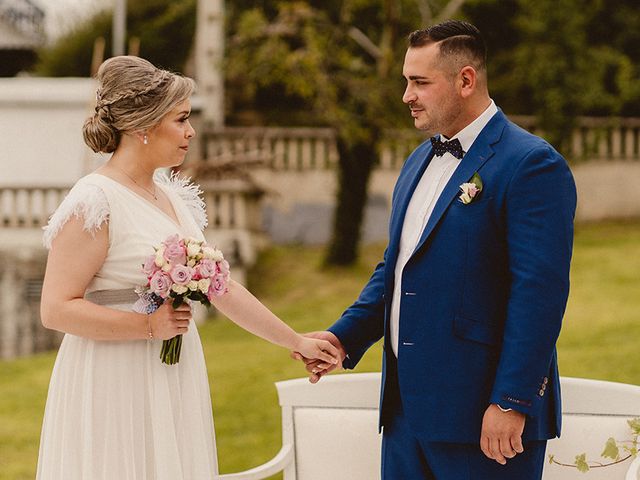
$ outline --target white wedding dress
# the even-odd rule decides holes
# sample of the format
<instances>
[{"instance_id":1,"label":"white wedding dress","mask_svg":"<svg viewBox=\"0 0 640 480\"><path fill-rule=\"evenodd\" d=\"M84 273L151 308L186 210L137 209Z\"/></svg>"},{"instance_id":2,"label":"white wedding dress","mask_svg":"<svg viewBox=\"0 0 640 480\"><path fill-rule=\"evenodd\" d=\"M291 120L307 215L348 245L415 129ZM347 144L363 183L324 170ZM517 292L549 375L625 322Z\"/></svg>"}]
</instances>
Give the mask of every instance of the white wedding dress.
<instances>
[{"instance_id":1,"label":"white wedding dress","mask_svg":"<svg viewBox=\"0 0 640 480\"><path fill-rule=\"evenodd\" d=\"M202 347L194 322L184 336L180 361L175 365L165 365L159 359L162 340L97 341L68 334L64 336L52 373L44 417L37 470L37 480L189 480L211 479L218 473L209 385ZM93 232L101 226L110 230L108 255L101 269L89 285L87 292L100 290L131 289L147 282L140 265L164 239L173 234L203 239L202 229L206 226L206 216L198 188L179 178L156 177L156 183L169 197L180 224L133 191L106 176L93 173L79 180L54 214L45 230L45 245L50 248L52 240L72 214L82 218L86 230ZM131 310L131 303L108 307Z\"/></svg>"}]
</instances>

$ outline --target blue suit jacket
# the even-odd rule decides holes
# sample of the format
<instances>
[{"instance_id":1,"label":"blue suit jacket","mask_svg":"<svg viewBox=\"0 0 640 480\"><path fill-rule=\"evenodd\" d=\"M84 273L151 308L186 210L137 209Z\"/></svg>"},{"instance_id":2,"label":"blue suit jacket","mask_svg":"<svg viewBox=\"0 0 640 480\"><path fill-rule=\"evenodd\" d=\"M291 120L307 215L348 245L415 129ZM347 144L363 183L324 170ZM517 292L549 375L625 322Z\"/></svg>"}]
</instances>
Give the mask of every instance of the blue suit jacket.
<instances>
[{"instance_id":1,"label":"blue suit jacket","mask_svg":"<svg viewBox=\"0 0 640 480\"><path fill-rule=\"evenodd\" d=\"M438 200L417 247L403 271L397 368L402 407L417 435L426 441L479 442L483 414L491 402L520 411L528 415L523 439L548 439L560 434L561 412L559 382L555 347L569 291L569 268L572 249L576 192L573 178L565 160L545 141L514 125L499 110L485 127L459 165ZM385 369L392 353L388 336L389 315L394 286L394 273L404 216L414 190L432 156L431 144L427 140L408 157L401 171L393 195L388 245L383 258L357 300L330 329L340 339L349 355L343 366L352 369L371 345L385 335L381 403L381 425L385 423L390 384ZM469 181L476 172L483 178L483 191L467 206L458 199L461 184Z\"/></svg>"}]
</instances>

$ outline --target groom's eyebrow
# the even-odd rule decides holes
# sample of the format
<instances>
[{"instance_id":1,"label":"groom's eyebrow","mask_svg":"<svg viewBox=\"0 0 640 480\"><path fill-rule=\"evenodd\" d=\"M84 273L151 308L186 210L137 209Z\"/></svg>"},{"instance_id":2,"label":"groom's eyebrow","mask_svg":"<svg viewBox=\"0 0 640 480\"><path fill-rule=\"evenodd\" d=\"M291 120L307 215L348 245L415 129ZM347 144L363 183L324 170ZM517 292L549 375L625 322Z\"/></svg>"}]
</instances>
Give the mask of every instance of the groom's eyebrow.
<instances>
[{"instance_id":1,"label":"groom's eyebrow","mask_svg":"<svg viewBox=\"0 0 640 480\"><path fill-rule=\"evenodd\" d=\"M427 80L428 78L429 77L418 75L410 75L410 76L406 78L408 78L408 80L414 80L412 81L419 80Z\"/></svg>"}]
</instances>

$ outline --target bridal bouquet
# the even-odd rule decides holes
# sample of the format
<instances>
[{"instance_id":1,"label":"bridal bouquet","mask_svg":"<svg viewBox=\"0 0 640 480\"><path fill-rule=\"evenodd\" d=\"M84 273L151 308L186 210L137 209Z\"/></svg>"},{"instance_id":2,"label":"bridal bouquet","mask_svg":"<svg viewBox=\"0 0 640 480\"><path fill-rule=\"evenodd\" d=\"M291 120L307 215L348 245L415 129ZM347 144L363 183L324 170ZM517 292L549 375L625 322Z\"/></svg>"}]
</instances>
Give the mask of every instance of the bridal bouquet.
<instances>
[{"instance_id":1,"label":"bridal bouquet","mask_svg":"<svg viewBox=\"0 0 640 480\"><path fill-rule=\"evenodd\" d=\"M230 277L229 265L221 251L193 238L182 239L177 234L169 237L155 248L155 253L149 256L143 264L142 269L148 280L146 285L137 289L140 299L133 308L138 312L150 314L168 300L172 301L174 309L187 300L198 301L209 307L213 297L220 296L227 292L227 287ZM170 365L178 363L182 344L182 334L164 341L160 356L162 362Z\"/></svg>"}]
</instances>

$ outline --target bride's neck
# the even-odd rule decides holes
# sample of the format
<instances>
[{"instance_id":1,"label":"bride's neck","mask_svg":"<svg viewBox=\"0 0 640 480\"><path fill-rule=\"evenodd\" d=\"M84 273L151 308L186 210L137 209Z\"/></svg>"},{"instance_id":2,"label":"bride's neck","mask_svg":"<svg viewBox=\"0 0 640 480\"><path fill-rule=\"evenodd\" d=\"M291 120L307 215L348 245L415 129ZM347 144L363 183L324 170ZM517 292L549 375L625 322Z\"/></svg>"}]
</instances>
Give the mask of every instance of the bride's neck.
<instances>
[{"instance_id":1,"label":"bride's neck","mask_svg":"<svg viewBox=\"0 0 640 480\"><path fill-rule=\"evenodd\" d=\"M155 170L153 166L146 165L141 159L118 152L115 152L105 166L112 168L128 177L136 183L140 185L149 186L153 186L153 177Z\"/></svg>"}]
</instances>

